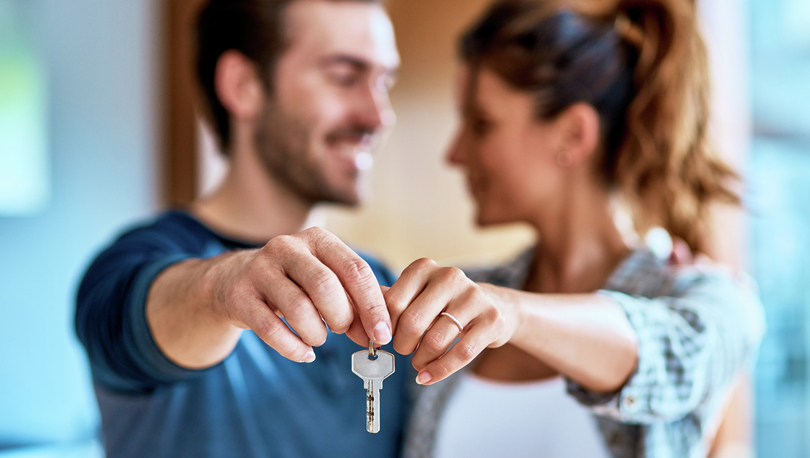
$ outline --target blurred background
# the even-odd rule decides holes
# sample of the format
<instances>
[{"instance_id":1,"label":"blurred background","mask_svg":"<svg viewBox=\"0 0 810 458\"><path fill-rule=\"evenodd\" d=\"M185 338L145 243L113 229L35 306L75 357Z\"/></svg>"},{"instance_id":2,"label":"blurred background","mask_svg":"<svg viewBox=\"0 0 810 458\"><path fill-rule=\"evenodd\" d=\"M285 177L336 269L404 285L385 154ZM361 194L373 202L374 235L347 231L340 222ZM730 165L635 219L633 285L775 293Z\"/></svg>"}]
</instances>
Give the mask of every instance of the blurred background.
<instances>
[{"instance_id":1,"label":"blurred background","mask_svg":"<svg viewBox=\"0 0 810 458\"><path fill-rule=\"evenodd\" d=\"M96 439L99 421L87 365L72 328L73 301L77 282L91 258L123 228L170 205L178 205L211 188L223 171L208 134L194 118L190 77L185 73L188 60L188 21L199 0L144 0L136 2L92 0L0 0L0 457L101 457ZM759 283L769 325L755 374L757 447L760 457L810 457L810 125L810 3L806 0L698 0L714 76L714 133L725 155L745 173L746 218L724 215L721 248L727 261L746 267ZM455 36L488 4L488 0L389 0L403 62L401 78L391 97L400 122L386 147L376 158L372 198L361 210L320 209L320 222L354 246L374 252L398 270L424 255L456 266L492 262L509 258L532 241L531 234L523 227L503 227L480 232L471 225L471 207L460 175L443 164L443 156L456 124L452 95L455 66Z\"/></svg>"}]
</instances>

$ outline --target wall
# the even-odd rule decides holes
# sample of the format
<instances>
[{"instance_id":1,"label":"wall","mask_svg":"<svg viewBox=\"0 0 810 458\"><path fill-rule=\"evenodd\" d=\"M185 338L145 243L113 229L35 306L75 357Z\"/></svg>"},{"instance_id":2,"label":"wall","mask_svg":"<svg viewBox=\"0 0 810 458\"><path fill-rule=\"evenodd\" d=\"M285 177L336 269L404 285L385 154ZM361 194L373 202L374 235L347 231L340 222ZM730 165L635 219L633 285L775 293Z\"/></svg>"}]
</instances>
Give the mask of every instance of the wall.
<instances>
[{"instance_id":1,"label":"wall","mask_svg":"<svg viewBox=\"0 0 810 458\"><path fill-rule=\"evenodd\" d=\"M52 168L52 193L47 209L32 217L0 219L0 450L15 445L81 442L96 436L98 418L87 366L72 328L73 299L78 279L90 258L125 224L156 209L156 107L156 25L153 1L55 0L0 0L13 3L27 20L33 40L45 61L49 96L48 137Z\"/></svg>"},{"instance_id":2,"label":"wall","mask_svg":"<svg viewBox=\"0 0 810 458\"><path fill-rule=\"evenodd\" d=\"M458 63L456 55L456 41L461 32L489 5L490 0L392 0L388 7L395 28L402 64L399 81L391 94L392 102L398 118L397 126L386 146L375 158L371 200L356 212L328 208L325 226L352 244L369 250L400 269L418 257L428 257L452 264L466 264L506 259L531 242L532 234L525 228L515 226L481 230L472 225L473 211L461 173L448 167L443 160L456 126L456 111L453 96L453 85Z\"/></svg>"}]
</instances>

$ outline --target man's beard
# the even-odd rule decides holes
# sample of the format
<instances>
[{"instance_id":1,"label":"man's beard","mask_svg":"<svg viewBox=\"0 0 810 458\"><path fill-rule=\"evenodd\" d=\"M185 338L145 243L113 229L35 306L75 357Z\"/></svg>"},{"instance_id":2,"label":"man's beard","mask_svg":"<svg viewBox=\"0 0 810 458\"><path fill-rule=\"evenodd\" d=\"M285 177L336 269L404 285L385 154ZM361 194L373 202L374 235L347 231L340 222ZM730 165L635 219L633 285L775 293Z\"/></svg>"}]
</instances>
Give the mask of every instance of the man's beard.
<instances>
[{"instance_id":1,"label":"man's beard","mask_svg":"<svg viewBox=\"0 0 810 458\"><path fill-rule=\"evenodd\" d=\"M359 202L357 190L339 189L330 184L323 170L316 161L318 160L311 152L312 145L311 132L303 123L283 111L273 99L267 99L255 137L256 146L260 160L269 174L292 192L310 204L321 203L336 203L356 206ZM360 128L338 129L328 134L326 140L331 141L334 137L353 133L369 133L366 129Z\"/></svg>"}]
</instances>

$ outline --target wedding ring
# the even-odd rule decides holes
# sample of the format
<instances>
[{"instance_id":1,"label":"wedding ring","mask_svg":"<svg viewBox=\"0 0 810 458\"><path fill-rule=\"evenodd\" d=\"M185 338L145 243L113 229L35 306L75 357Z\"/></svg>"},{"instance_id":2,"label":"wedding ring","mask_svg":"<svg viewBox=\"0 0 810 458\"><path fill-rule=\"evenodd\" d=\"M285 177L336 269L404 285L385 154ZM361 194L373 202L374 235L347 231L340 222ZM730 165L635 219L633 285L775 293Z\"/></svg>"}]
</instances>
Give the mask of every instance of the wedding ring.
<instances>
[{"instance_id":1,"label":"wedding ring","mask_svg":"<svg viewBox=\"0 0 810 458\"><path fill-rule=\"evenodd\" d=\"M445 316L451 319L454 323L459 329L459 333L463 332L463 327L461 323L452 315L446 312L442 312L439 316Z\"/></svg>"}]
</instances>

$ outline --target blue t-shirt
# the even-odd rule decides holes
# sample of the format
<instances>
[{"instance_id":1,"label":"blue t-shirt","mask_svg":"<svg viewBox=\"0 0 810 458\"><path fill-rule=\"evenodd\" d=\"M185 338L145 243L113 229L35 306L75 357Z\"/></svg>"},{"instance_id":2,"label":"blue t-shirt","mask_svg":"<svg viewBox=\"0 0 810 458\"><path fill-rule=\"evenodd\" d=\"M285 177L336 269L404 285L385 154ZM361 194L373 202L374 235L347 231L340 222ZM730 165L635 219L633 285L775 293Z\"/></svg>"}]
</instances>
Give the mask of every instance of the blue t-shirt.
<instances>
[{"instance_id":1,"label":"blue t-shirt","mask_svg":"<svg viewBox=\"0 0 810 458\"><path fill-rule=\"evenodd\" d=\"M399 453L403 427L408 413L410 388L416 374L408 357L397 355L395 374L385 380L381 396L381 432L372 435L365 430L365 390L361 379L351 372L351 354L363 349L345 336L330 333L324 346L314 348L317 358L312 364L295 363L282 357L250 331L244 331L233 352L222 363L204 370L190 370L175 365L159 351L146 324L145 307L147 292L155 277L165 268L184 259L210 257L228 250L257 247L218 235L185 212L173 211L161 215L156 221L125 233L95 259L81 282L77 298L76 331L89 356L102 422L103 441L109 458L252 457L395 457ZM377 261L364 255L381 284L390 285L396 278Z\"/></svg>"}]
</instances>

